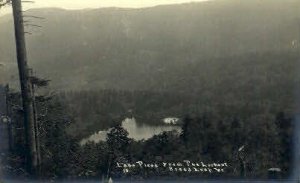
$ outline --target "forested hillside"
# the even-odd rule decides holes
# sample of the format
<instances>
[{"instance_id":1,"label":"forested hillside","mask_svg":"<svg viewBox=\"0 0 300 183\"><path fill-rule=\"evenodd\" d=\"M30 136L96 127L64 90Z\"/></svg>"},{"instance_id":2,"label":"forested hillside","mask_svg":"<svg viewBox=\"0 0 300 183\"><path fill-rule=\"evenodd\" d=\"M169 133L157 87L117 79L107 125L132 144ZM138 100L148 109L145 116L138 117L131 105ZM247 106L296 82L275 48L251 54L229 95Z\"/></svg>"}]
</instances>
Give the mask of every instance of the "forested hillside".
<instances>
[{"instance_id":1,"label":"forested hillside","mask_svg":"<svg viewBox=\"0 0 300 183\"><path fill-rule=\"evenodd\" d=\"M78 10L70 11L59 9L38 9L27 11L28 15L44 16L45 20L33 20L43 28L26 28L33 35L27 35L27 42L30 65L39 73L52 80L52 88L60 90L103 89L144 90L156 90L197 91L209 88L216 90L216 86L227 90L227 82L231 83L240 80L236 84L238 88L244 88L243 83L248 80L260 86L264 77L274 78L280 75L280 82L293 84L291 80L286 80L293 72L296 65L293 52L298 51L300 31L300 4L297 0L278 1L280 0L252 1L229 0L162 6L140 9L129 9L109 8L93 10ZM8 71L3 75L8 79L12 80L17 77L14 52L12 18L8 15L0 18L0 43L1 63L5 64ZM279 72L273 73L274 61ZM285 62L289 62L287 66L281 67Z\"/></svg>"},{"instance_id":2,"label":"forested hillside","mask_svg":"<svg viewBox=\"0 0 300 183\"><path fill-rule=\"evenodd\" d=\"M282 177L286 178L291 173L293 129L296 115L299 111L300 57L300 0L217 0L208 2L161 6L139 9L108 8L91 10L36 9L26 11L25 14L42 17L46 19L33 19L42 28L26 27L26 33L29 63L36 75L52 81L36 89L37 119L39 123L42 155L41 176L48 178L92 178L109 177L142 180L152 178L181 178L185 177L208 178L224 177L237 178L268 178L268 168L280 168ZM137 170L125 175L116 165L117 162L126 163L140 161L148 162L181 161L186 159L197 161L226 161L230 166L227 172L218 175L197 174L189 176L162 171L157 172ZM18 83L12 20L9 14L0 18L0 82L9 82L12 88L17 87ZM182 133L165 132L142 141L130 139L126 130L120 126L123 119L132 116L139 122L151 125L161 125L161 120L166 117L180 117ZM15 143L16 148L12 166L19 169L25 166L22 118L22 109L15 107L12 118L16 123ZM106 140L97 144L92 142L80 146L80 140L98 131L110 128ZM11 92L10 101L14 106L20 106L20 93Z\"/></svg>"}]
</instances>

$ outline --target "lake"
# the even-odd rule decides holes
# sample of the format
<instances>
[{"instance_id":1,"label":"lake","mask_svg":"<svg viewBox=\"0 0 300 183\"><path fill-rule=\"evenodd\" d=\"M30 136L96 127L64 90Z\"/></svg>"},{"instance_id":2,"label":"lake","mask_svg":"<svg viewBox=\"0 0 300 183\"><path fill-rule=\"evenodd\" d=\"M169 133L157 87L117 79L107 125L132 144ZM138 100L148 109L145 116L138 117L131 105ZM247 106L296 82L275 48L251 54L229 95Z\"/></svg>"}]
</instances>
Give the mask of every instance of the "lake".
<instances>
[{"instance_id":1,"label":"lake","mask_svg":"<svg viewBox=\"0 0 300 183\"><path fill-rule=\"evenodd\" d=\"M136 118L127 118L122 121L122 127L127 130L129 134L128 137L133 139L137 141L139 141L143 139L146 140L154 136L155 135L161 134L163 132L171 131L175 130L179 133L181 132L181 128L180 126L172 125L166 125L152 126L145 124L140 124L134 119ZM101 141L106 141L107 134L109 130L110 129L106 130L101 130L95 133L88 137L81 140L79 144L83 145L90 141L97 143Z\"/></svg>"}]
</instances>

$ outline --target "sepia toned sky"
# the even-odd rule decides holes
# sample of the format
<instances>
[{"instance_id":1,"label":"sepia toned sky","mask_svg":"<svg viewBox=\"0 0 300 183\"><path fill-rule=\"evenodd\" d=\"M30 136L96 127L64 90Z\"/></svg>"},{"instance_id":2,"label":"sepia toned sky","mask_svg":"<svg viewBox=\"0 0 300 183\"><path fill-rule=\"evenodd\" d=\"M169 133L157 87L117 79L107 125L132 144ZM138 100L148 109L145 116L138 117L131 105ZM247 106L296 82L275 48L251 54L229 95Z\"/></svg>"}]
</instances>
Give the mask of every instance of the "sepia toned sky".
<instances>
[{"instance_id":1,"label":"sepia toned sky","mask_svg":"<svg viewBox=\"0 0 300 183\"><path fill-rule=\"evenodd\" d=\"M23 3L24 9L23 7L24 10L32 8L56 7L60 8L69 9L79 9L90 8L111 7L126 7L135 8L148 7L165 4L174 4L190 2L209 1L207 0L33 0L36 2L32 3ZM8 6L0 10L0 15L6 14L11 12L11 7Z\"/></svg>"}]
</instances>

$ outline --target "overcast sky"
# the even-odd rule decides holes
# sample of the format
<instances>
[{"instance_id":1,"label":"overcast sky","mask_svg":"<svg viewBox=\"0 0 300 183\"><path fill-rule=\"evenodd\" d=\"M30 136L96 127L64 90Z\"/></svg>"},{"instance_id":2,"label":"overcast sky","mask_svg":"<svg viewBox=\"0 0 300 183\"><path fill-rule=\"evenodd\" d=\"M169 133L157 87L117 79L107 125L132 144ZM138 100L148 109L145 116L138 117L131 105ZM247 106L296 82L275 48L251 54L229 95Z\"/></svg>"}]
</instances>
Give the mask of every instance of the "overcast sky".
<instances>
[{"instance_id":1,"label":"overcast sky","mask_svg":"<svg viewBox=\"0 0 300 183\"><path fill-rule=\"evenodd\" d=\"M129 7L134 8L147 7L165 4L174 4L190 2L208 1L206 0L33 0L36 2L34 3L23 3L24 9L25 10L31 8L53 7L57 7L67 9L77 9L90 8L111 7ZM6 14L10 12L12 8L8 6L0 10L0 15Z\"/></svg>"}]
</instances>

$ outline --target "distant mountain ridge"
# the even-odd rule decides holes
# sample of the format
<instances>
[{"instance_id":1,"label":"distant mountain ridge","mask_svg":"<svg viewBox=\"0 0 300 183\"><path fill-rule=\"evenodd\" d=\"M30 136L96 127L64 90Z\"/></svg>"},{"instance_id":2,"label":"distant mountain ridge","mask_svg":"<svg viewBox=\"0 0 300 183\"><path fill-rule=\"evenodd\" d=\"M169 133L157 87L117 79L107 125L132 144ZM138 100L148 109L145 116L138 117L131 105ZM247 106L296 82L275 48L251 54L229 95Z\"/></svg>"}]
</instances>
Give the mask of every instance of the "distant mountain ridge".
<instances>
[{"instance_id":1,"label":"distant mountain ridge","mask_svg":"<svg viewBox=\"0 0 300 183\"><path fill-rule=\"evenodd\" d=\"M277 55L294 55L298 50L300 31L300 2L292 0L283 1L275 0L258 1L225 0L207 2L160 6L151 8L133 9L110 8L90 10L65 10L53 8L47 9L35 9L25 13L42 17L46 20L34 20L35 24L41 25L42 29L26 27L26 31L34 33L27 36L27 42L29 63L39 75L52 80L51 87L58 90L105 89L113 88L125 90L174 90L179 91L202 90L204 82L209 82L222 73L217 68L225 62L228 68L226 72L230 73L236 69L238 60L244 60L244 63L238 63L244 67L255 67L246 61L258 57L254 60L262 60L266 64ZM6 70L2 77L9 81L17 81L13 29L11 16L0 17L0 62L5 65ZM211 74L210 69L217 70Z\"/></svg>"}]
</instances>

